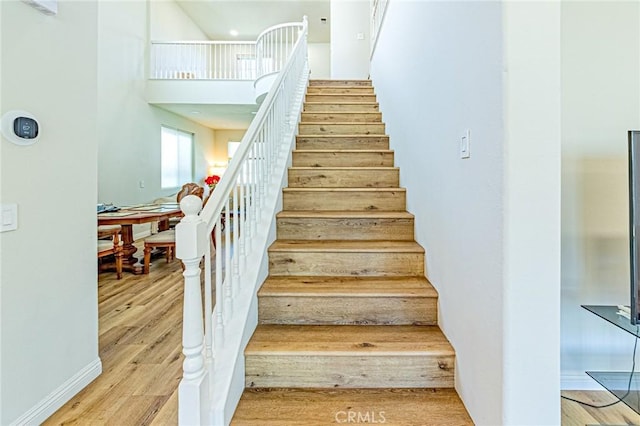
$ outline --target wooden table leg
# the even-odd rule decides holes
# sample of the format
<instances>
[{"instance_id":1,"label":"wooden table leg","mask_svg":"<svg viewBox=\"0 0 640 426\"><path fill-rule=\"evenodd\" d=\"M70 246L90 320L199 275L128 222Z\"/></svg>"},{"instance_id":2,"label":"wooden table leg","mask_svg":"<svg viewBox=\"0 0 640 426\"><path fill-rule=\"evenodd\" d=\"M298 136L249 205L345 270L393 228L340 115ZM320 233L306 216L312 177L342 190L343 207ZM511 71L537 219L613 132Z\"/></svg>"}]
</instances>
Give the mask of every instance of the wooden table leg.
<instances>
[{"instance_id":1,"label":"wooden table leg","mask_svg":"<svg viewBox=\"0 0 640 426\"><path fill-rule=\"evenodd\" d=\"M135 274L143 274L143 265L139 263L138 258L133 255L137 252L137 248L133 244L134 241L133 236L133 225L123 224L122 227L123 255L123 270L131 272Z\"/></svg>"}]
</instances>

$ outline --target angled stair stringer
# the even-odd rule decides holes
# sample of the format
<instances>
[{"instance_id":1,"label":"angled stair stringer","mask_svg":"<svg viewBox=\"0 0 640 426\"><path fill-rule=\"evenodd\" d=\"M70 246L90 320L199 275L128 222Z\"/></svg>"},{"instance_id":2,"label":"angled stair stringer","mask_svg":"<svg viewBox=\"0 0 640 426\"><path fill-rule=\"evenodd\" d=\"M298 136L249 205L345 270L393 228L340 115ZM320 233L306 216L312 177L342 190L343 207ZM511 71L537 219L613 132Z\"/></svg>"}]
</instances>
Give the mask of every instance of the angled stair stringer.
<instances>
[{"instance_id":1,"label":"angled stair stringer","mask_svg":"<svg viewBox=\"0 0 640 426\"><path fill-rule=\"evenodd\" d=\"M467 425L473 423L454 388L455 351L437 324L437 293L424 275L424 249L413 240L414 217L406 211L405 189L399 187L399 177L371 81L310 81L288 176L289 186L283 189L283 210L277 214L277 239L269 248L269 275L258 293L258 325L245 350L245 389L231 424L259 425L329 424L349 421L351 416L360 423L443 425Z\"/></svg>"}]
</instances>

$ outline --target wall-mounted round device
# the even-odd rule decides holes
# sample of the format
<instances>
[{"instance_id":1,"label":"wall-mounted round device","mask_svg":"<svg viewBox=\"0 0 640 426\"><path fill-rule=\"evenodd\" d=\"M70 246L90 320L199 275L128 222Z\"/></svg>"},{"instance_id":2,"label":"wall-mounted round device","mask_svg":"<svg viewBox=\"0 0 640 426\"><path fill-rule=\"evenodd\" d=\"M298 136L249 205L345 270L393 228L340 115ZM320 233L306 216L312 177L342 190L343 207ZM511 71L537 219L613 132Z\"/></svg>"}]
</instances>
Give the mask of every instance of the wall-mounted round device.
<instances>
[{"instance_id":1,"label":"wall-mounted round device","mask_svg":"<svg viewBox=\"0 0 640 426\"><path fill-rule=\"evenodd\" d=\"M38 140L40 132L39 125L35 117L31 114L24 111L15 110L4 113L0 120L0 130L3 136L12 143L19 145L29 145L34 144Z\"/></svg>"}]
</instances>

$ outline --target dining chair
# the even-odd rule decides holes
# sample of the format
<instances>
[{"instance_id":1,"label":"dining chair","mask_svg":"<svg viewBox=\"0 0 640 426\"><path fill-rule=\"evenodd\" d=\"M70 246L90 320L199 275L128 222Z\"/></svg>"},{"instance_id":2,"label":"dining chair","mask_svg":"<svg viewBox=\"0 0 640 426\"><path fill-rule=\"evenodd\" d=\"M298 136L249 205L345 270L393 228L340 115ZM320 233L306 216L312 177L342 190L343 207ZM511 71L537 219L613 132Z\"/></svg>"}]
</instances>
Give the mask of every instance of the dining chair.
<instances>
[{"instance_id":1,"label":"dining chair","mask_svg":"<svg viewBox=\"0 0 640 426\"><path fill-rule=\"evenodd\" d=\"M148 275L151 261L151 253L154 249L159 248L165 249L167 263L172 261L175 257L175 229L171 228L157 233L146 238L144 242L144 250L143 273ZM186 195L195 195L202 199L204 194L204 188L195 183L187 183L182 186L181 190L177 193L176 198L178 204Z\"/></svg>"},{"instance_id":2,"label":"dining chair","mask_svg":"<svg viewBox=\"0 0 640 426\"><path fill-rule=\"evenodd\" d=\"M97 239L97 257L99 262L105 257L114 255L115 259L116 275L117 280L122 278L123 262L123 251L119 236L121 227L118 225L116 230L115 226L109 231L113 237L109 239ZM102 237L104 237L105 230L103 229ZM99 238L101 238L101 234L99 229Z\"/></svg>"},{"instance_id":3,"label":"dining chair","mask_svg":"<svg viewBox=\"0 0 640 426\"><path fill-rule=\"evenodd\" d=\"M187 195L195 195L202 199L204 195L204 188L196 183L188 183L183 185L176 195L176 202L178 203ZM180 218L170 218L169 221L169 228L174 228L180 220Z\"/></svg>"}]
</instances>

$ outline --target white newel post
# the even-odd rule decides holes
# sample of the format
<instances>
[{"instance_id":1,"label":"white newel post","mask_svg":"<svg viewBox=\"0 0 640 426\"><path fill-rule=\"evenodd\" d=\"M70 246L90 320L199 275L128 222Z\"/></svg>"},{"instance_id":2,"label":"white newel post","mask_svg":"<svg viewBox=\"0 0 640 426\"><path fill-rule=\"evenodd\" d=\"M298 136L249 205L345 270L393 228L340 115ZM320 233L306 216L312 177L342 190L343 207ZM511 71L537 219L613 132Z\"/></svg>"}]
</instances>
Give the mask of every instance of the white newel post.
<instances>
[{"instance_id":1,"label":"white newel post","mask_svg":"<svg viewBox=\"0 0 640 426\"><path fill-rule=\"evenodd\" d=\"M183 377L179 386L179 425L201 425L209 423L209 409L210 405L209 384L210 378L206 367L204 351L204 335L200 272L200 263L205 253L208 242L208 234L206 230L206 223L202 221L198 214L202 207L202 199L190 194L182 199L180 206L185 216L176 227L176 256L183 261L184 269L183 348L185 358L183 364Z\"/></svg>"}]
</instances>

